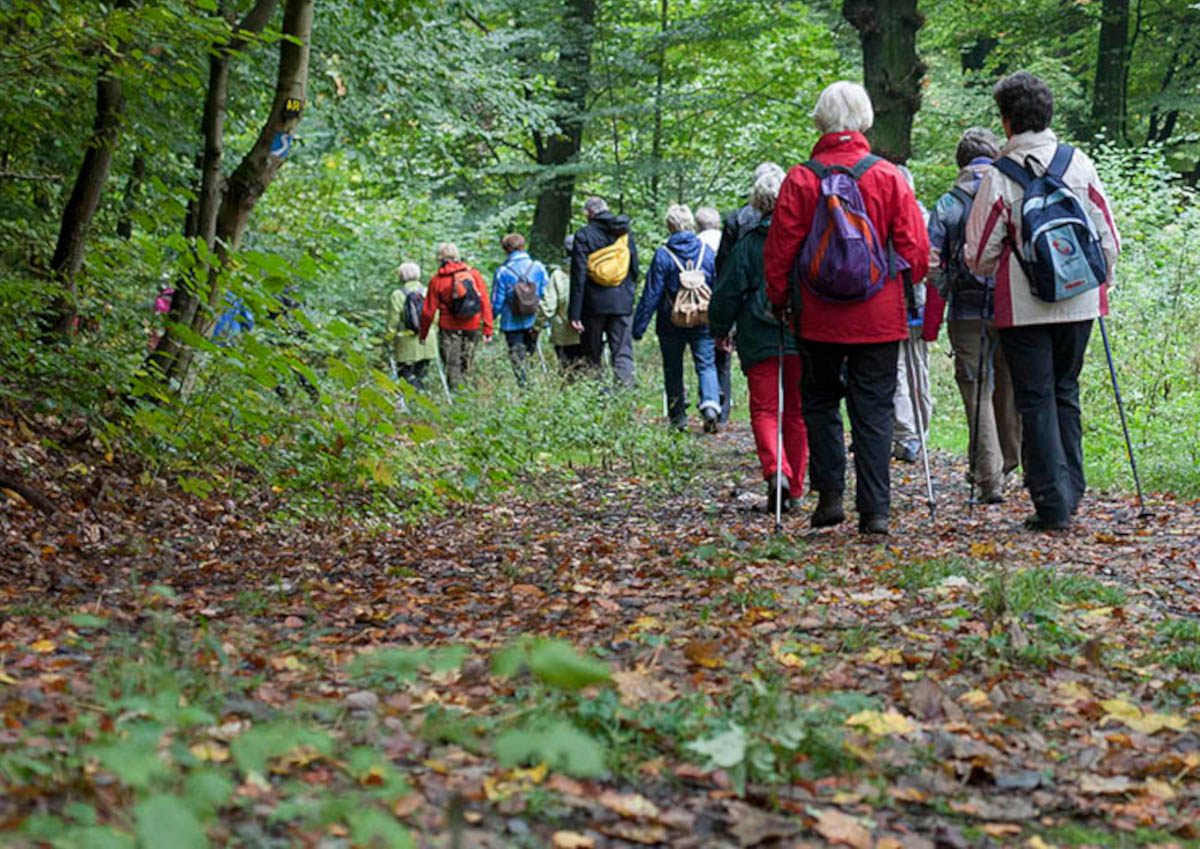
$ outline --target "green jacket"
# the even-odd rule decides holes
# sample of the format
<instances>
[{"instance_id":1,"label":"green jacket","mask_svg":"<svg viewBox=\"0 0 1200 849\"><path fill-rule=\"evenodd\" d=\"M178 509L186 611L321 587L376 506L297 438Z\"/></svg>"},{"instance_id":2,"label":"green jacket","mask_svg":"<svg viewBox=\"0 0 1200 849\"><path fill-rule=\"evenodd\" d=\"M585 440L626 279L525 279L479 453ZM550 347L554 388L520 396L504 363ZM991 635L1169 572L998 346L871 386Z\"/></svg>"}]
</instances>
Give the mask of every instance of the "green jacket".
<instances>
[{"instance_id":1,"label":"green jacket","mask_svg":"<svg viewBox=\"0 0 1200 849\"><path fill-rule=\"evenodd\" d=\"M395 361L399 364L406 364L432 359L437 353L437 327L431 327L425 342L421 343L416 332L404 328L404 308L407 294L412 291L420 292L424 297L427 288L419 281L409 281L392 291L389 301L387 328L388 338L393 341Z\"/></svg>"},{"instance_id":2,"label":"green jacket","mask_svg":"<svg viewBox=\"0 0 1200 849\"><path fill-rule=\"evenodd\" d=\"M736 345L743 372L769 357L778 356L780 326L770 314L765 295L763 252L770 221L768 216L735 244L714 286L709 309L709 326L714 339L726 336L737 326ZM794 335L786 331L783 335L784 353L794 355L798 353ZM757 305L751 302L757 298Z\"/></svg>"},{"instance_id":3,"label":"green jacket","mask_svg":"<svg viewBox=\"0 0 1200 849\"><path fill-rule=\"evenodd\" d=\"M570 277L561 267L556 266L551 269L549 280L539 305L539 326L543 328L550 327L550 343L555 346L572 346L580 343L580 335L570 327L569 311L570 301Z\"/></svg>"}]
</instances>

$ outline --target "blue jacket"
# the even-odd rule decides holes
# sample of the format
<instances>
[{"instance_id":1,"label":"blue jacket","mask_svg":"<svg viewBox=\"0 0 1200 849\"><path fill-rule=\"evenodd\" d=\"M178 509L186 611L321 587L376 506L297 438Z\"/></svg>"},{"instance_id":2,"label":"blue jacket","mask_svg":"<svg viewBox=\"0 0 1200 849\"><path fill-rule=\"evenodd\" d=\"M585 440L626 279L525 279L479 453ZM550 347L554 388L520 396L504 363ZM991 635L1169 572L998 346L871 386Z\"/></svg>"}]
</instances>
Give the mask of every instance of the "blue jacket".
<instances>
[{"instance_id":1,"label":"blue jacket","mask_svg":"<svg viewBox=\"0 0 1200 849\"><path fill-rule=\"evenodd\" d=\"M956 302L943 275L941 265L948 232L957 225L968 211L953 193L947 192L938 201L929 219L928 228L931 247L931 270L929 281L948 302L950 319L993 319L995 310L990 303L986 312L982 315L978 305L967 305ZM983 175L991 166L991 160L986 157L978 157L970 162L960 173L953 184L974 197L978 189ZM994 281L990 278L978 278L990 288L994 288Z\"/></svg>"},{"instance_id":2,"label":"blue jacket","mask_svg":"<svg viewBox=\"0 0 1200 849\"><path fill-rule=\"evenodd\" d=\"M636 309L633 325L633 339L641 339L645 333L653 316L657 315L657 329L670 324L670 315L675 295L679 288L679 268L668 253L668 248L685 267L692 260L705 271L706 281L711 288L715 282L715 255L692 231L683 231L672 234L668 239L665 247L660 247L655 254L646 277L646 284Z\"/></svg>"},{"instance_id":3,"label":"blue jacket","mask_svg":"<svg viewBox=\"0 0 1200 849\"><path fill-rule=\"evenodd\" d=\"M505 263L494 271L492 295L492 310L494 315L500 316L500 332L526 330L533 327L537 317L536 313L528 316L516 316L512 314L509 295L523 273L528 281L535 285L539 299L544 295L548 280L545 268L541 263L533 260L527 252L520 250L510 253Z\"/></svg>"}]
</instances>

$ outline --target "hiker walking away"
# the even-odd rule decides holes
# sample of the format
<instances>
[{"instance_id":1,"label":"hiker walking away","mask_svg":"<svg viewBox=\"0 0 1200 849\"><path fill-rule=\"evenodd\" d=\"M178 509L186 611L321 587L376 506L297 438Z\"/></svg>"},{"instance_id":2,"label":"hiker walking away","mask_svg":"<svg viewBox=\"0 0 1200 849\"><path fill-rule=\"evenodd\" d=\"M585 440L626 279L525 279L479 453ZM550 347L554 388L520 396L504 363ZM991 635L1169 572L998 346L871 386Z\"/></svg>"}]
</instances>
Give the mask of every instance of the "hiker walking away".
<instances>
[{"instance_id":1,"label":"hiker walking away","mask_svg":"<svg viewBox=\"0 0 1200 849\"><path fill-rule=\"evenodd\" d=\"M390 295L387 323L387 333L392 342L394 358L398 377L406 381L419 390L425 390L428 371L437 348L437 329L432 327L424 341L420 336L424 305L427 298L427 288L420 280L420 268L415 262L404 262L398 268L400 284Z\"/></svg>"},{"instance_id":2,"label":"hiker walking away","mask_svg":"<svg viewBox=\"0 0 1200 849\"><path fill-rule=\"evenodd\" d=\"M860 533L887 534L890 509L890 456L898 349L907 332L905 297L898 266L907 263L914 280L924 279L928 265L928 240L919 207L905 180L892 164L871 155L864 133L872 126L874 114L867 92L857 84L840 80L823 90L813 115L821 135L809 162L793 167L783 183L763 250L768 299L797 328L803 364L801 396L808 437L810 480L820 499L810 521L815 528L844 522L843 496L846 458L840 404L845 397L852 430ZM860 243L846 239L845 233L863 233ZM799 286L791 287L789 280L794 272Z\"/></svg>"},{"instance_id":3,"label":"hiker walking away","mask_svg":"<svg viewBox=\"0 0 1200 849\"><path fill-rule=\"evenodd\" d=\"M569 315L570 293L570 274L559 265L553 265L550 271L549 279L538 309L542 328L547 329L560 367L567 376L572 376L582 357L581 336L571 327ZM568 234L564 240L563 248L568 264L573 251L574 235Z\"/></svg>"},{"instance_id":4,"label":"hiker walking away","mask_svg":"<svg viewBox=\"0 0 1200 849\"><path fill-rule=\"evenodd\" d=\"M727 336L736 323L738 331L735 337L738 357L748 383L750 420L759 461L768 487L768 511L775 511L777 491L781 493L781 509L787 511L803 494L808 448L800 397L801 363L794 335L778 321L766 298L763 252L771 218L784 175L780 170L765 172L752 186L750 201L762 217L756 227L738 241L732 249L714 287L708 315L713 336ZM781 363L783 370L783 419L782 456L777 456L779 403L778 385ZM776 481L776 474L784 476L781 482Z\"/></svg>"},{"instance_id":5,"label":"hiker walking away","mask_svg":"<svg viewBox=\"0 0 1200 849\"><path fill-rule=\"evenodd\" d=\"M615 382L626 388L634 387L633 340L631 334L636 285L640 275L636 250L628 216L611 214L604 199L592 195L583 205L588 224L575 233L571 262L571 285L569 313L572 328L580 334L584 357L598 373L601 367L603 345L608 342Z\"/></svg>"},{"instance_id":6,"label":"hiker walking away","mask_svg":"<svg viewBox=\"0 0 1200 849\"><path fill-rule=\"evenodd\" d=\"M477 270L462 262L457 245L443 242L437 249L439 268L430 280L422 311L420 342L425 343L436 315L438 322L438 349L445 371L448 385L455 389L462 387L472 368L475 350L480 338L490 343L493 330L493 313L482 276Z\"/></svg>"},{"instance_id":7,"label":"hiker walking away","mask_svg":"<svg viewBox=\"0 0 1200 849\"><path fill-rule=\"evenodd\" d=\"M500 316L500 330L504 333L510 358L518 384L523 387L527 382L525 359L536 352L538 333L536 322L539 306L547 285L547 273L542 263L533 260L525 250L526 241L523 235L511 233L501 238L501 246L507 256L505 263L495 270L491 302L492 314Z\"/></svg>"},{"instance_id":8,"label":"hiker walking away","mask_svg":"<svg viewBox=\"0 0 1200 849\"><path fill-rule=\"evenodd\" d=\"M993 298L994 278L974 275L966 265L964 253L966 222L982 178L1000 149L995 136L988 128L972 127L963 132L955 152L960 171L951 189L939 198L930 217L931 267L922 338L928 343L936 340L944 316L948 310L947 329L955 361L955 377L965 409L969 428L968 473L984 504L1004 503L1005 478L1019 466L1021 450L1021 423L1015 405L1010 375L996 328Z\"/></svg>"},{"instance_id":9,"label":"hiker walking away","mask_svg":"<svg viewBox=\"0 0 1200 849\"><path fill-rule=\"evenodd\" d=\"M1119 236L1102 184L1090 159L1079 150L1060 144L1050 125L1053 114L1053 95L1046 83L1027 72L1017 72L996 83L994 96L1008 140L982 178L967 223L965 249L967 266L978 275L995 277L995 322L1012 378L1016 406L1021 418L1025 477L1036 512L1024 522L1031 531L1067 529L1085 491L1078 378L1094 320L1107 313L1107 291L1120 248Z\"/></svg>"},{"instance_id":10,"label":"hiker walking away","mask_svg":"<svg viewBox=\"0 0 1200 849\"><path fill-rule=\"evenodd\" d=\"M687 404L683 373L683 356L685 347L690 347L698 381L700 398L699 409L703 418L705 432L714 433L718 430L720 408L718 379L714 359L714 341L708 327L707 310L715 275L715 255L695 234L696 223L687 205L670 205L666 217L666 225L670 234L665 244L655 252L633 322L633 338L640 341L654 317L663 363L663 377L671 426L681 431L687 431ZM697 310L691 310L688 301L695 293Z\"/></svg>"},{"instance_id":11,"label":"hiker walking away","mask_svg":"<svg viewBox=\"0 0 1200 849\"><path fill-rule=\"evenodd\" d=\"M719 423L724 425L728 420L732 403L731 361L734 348L731 329L729 334L721 337L714 336L715 363L717 371L720 394L720 406ZM698 239L716 255L719 249L722 235L722 221L719 211L712 207L699 207L695 213Z\"/></svg>"},{"instance_id":12,"label":"hiker walking away","mask_svg":"<svg viewBox=\"0 0 1200 849\"><path fill-rule=\"evenodd\" d=\"M897 385L893 400L894 414L893 457L904 462L914 463L919 458L922 444L928 444L930 422L933 411L933 399L930 391L928 345L922 336L923 318L926 305L926 286L914 279L913 291L917 313L915 317L907 312L909 340L900 347L897 368ZM906 166L896 166L911 190L915 190L912 174ZM923 223L928 224L928 214L918 199L917 204L921 210ZM909 350L913 355L913 372L909 371ZM917 414L914 398L920 401L920 419ZM911 376L915 374L915 394ZM918 433L918 427L922 423L922 433Z\"/></svg>"}]
</instances>

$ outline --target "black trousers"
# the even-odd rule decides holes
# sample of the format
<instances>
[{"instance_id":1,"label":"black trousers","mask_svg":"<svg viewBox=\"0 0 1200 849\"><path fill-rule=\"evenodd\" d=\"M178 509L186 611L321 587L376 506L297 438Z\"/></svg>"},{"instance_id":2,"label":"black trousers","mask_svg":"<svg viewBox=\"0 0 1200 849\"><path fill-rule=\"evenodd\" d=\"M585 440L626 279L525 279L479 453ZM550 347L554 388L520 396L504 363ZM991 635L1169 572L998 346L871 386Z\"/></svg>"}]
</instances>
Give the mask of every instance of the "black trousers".
<instances>
[{"instance_id":1,"label":"black trousers","mask_svg":"<svg viewBox=\"0 0 1200 849\"><path fill-rule=\"evenodd\" d=\"M803 371L801 388L802 410L808 433L810 482L816 491L844 491L846 459L840 403L845 398L852 431L856 480L856 506L860 517L890 515L890 464L894 419L893 400L897 379L897 362L900 343L854 344L821 343L802 340Z\"/></svg>"},{"instance_id":2,"label":"black trousers","mask_svg":"<svg viewBox=\"0 0 1200 849\"><path fill-rule=\"evenodd\" d=\"M536 333L531 329L526 330L504 331L510 359L519 385L524 386L527 381L525 362L526 357L535 353L536 349Z\"/></svg>"},{"instance_id":3,"label":"black trousers","mask_svg":"<svg viewBox=\"0 0 1200 849\"><path fill-rule=\"evenodd\" d=\"M604 346L607 342L610 353L611 365L616 384L632 390L635 386L632 329L633 315L585 314L582 318L584 329L581 338L581 349L586 360L597 373L601 369Z\"/></svg>"},{"instance_id":4,"label":"black trousers","mask_svg":"<svg viewBox=\"0 0 1200 849\"><path fill-rule=\"evenodd\" d=\"M1023 460L1028 488L1039 518L1048 521L1066 521L1078 507L1086 487L1083 466L1081 414L1078 380L1093 322L1086 321L1026 326L1000 329L999 336L1011 374L1016 407L1021 416Z\"/></svg>"}]
</instances>

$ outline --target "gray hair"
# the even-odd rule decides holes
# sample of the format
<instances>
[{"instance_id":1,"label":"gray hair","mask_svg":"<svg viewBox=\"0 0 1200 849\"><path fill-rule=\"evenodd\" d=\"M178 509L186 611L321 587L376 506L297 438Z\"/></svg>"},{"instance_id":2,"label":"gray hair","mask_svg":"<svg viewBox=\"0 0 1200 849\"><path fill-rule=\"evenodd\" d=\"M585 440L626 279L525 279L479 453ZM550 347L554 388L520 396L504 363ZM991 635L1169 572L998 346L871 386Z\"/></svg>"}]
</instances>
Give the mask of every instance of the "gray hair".
<instances>
[{"instance_id":1,"label":"gray hair","mask_svg":"<svg viewBox=\"0 0 1200 849\"><path fill-rule=\"evenodd\" d=\"M785 176L780 168L774 171L768 170L756 179L750 193L750 205L765 218L773 212Z\"/></svg>"},{"instance_id":2,"label":"gray hair","mask_svg":"<svg viewBox=\"0 0 1200 849\"><path fill-rule=\"evenodd\" d=\"M785 174L783 168L776 163L770 161L766 161L759 164L754 170L751 186L766 174L778 174L781 182Z\"/></svg>"},{"instance_id":3,"label":"gray hair","mask_svg":"<svg viewBox=\"0 0 1200 849\"><path fill-rule=\"evenodd\" d=\"M607 212L609 208L605 200L597 196L589 196L584 204L584 212L589 217L600 213Z\"/></svg>"},{"instance_id":4,"label":"gray hair","mask_svg":"<svg viewBox=\"0 0 1200 849\"><path fill-rule=\"evenodd\" d=\"M437 249L437 258L440 263L452 262L460 260L460 253L457 245L450 243L441 243Z\"/></svg>"},{"instance_id":5,"label":"gray hair","mask_svg":"<svg viewBox=\"0 0 1200 849\"><path fill-rule=\"evenodd\" d=\"M713 207L705 206L697 209L695 213L695 221L699 231L703 231L720 229L722 223L719 211Z\"/></svg>"},{"instance_id":6,"label":"gray hair","mask_svg":"<svg viewBox=\"0 0 1200 849\"><path fill-rule=\"evenodd\" d=\"M985 127L970 127L963 132L956 149L956 163L961 168L966 167L970 162L983 156L993 160L999 154L999 142L993 131Z\"/></svg>"},{"instance_id":7,"label":"gray hair","mask_svg":"<svg viewBox=\"0 0 1200 849\"><path fill-rule=\"evenodd\" d=\"M667 210L665 221L669 233L675 233L683 231L695 231L696 223L690 208L685 204L672 204Z\"/></svg>"},{"instance_id":8,"label":"gray hair","mask_svg":"<svg viewBox=\"0 0 1200 849\"><path fill-rule=\"evenodd\" d=\"M409 282L419 279L420 275L420 269L417 263L409 261L401 263L398 270L399 277L402 282Z\"/></svg>"},{"instance_id":9,"label":"gray hair","mask_svg":"<svg viewBox=\"0 0 1200 849\"><path fill-rule=\"evenodd\" d=\"M574 234L568 233L563 241L563 247L564 253L568 254L568 255L572 253L575 239Z\"/></svg>"},{"instance_id":10,"label":"gray hair","mask_svg":"<svg viewBox=\"0 0 1200 849\"><path fill-rule=\"evenodd\" d=\"M819 97L812 114L818 130L822 133L847 132L865 132L872 127L874 119L874 111L868 94L861 85L847 81L838 81L826 87Z\"/></svg>"}]
</instances>

